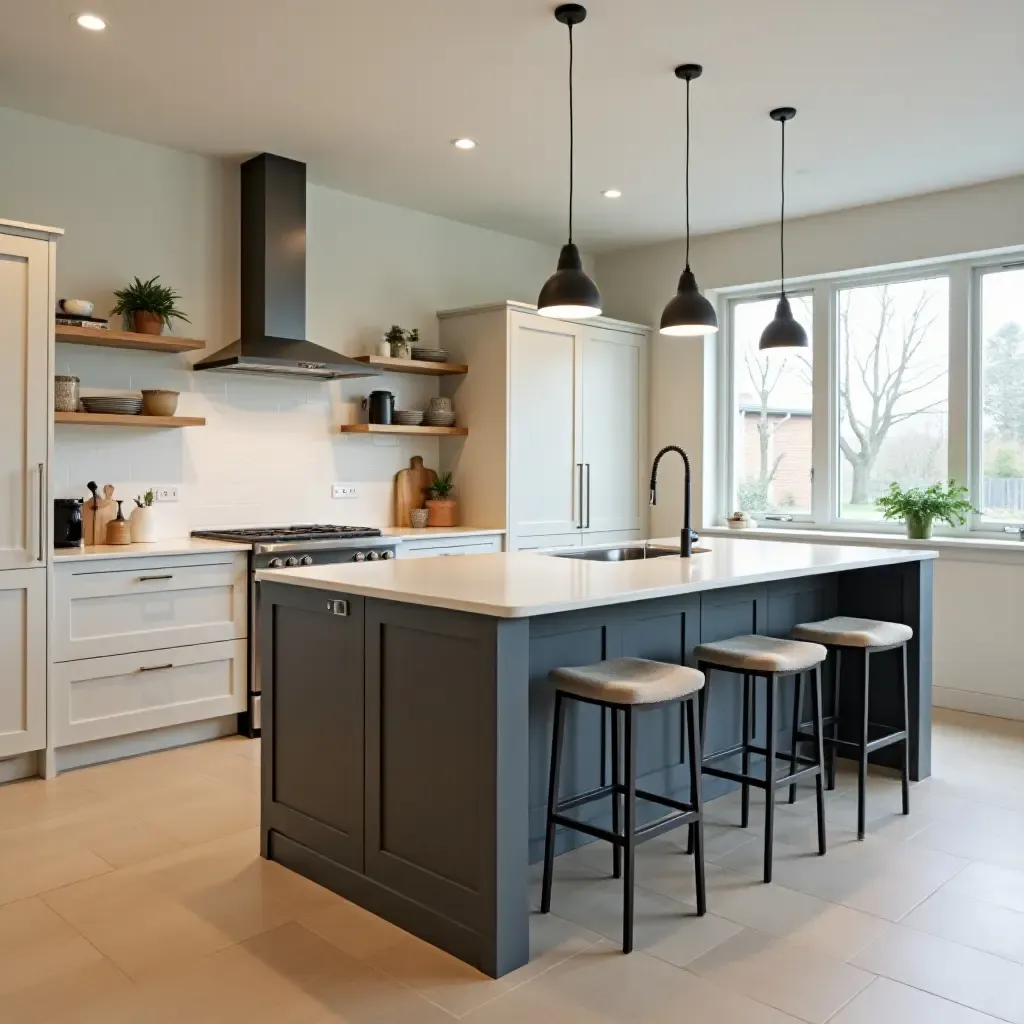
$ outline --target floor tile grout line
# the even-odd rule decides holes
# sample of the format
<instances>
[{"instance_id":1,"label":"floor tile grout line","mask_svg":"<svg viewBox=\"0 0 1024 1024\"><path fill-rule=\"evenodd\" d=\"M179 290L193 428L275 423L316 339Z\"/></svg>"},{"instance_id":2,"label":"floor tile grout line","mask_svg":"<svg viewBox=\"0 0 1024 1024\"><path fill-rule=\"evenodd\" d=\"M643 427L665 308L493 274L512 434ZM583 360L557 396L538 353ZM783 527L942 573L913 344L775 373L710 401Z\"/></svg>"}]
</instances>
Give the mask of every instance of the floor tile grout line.
<instances>
[{"instance_id":1,"label":"floor tile grout line","mask_svg":"<svg viewBox=\"0 0 1024 1024\"><path fill-rule=\"evenodd\" d=\"M56 908L43 901L49 910L62 920L72 931L86 942L100 956L103 961L108 963L133 986L138 985L138 981L130 976L121 966L94 943L90 937L83 932L71 921Z\"/></svg>"}]
</instances>

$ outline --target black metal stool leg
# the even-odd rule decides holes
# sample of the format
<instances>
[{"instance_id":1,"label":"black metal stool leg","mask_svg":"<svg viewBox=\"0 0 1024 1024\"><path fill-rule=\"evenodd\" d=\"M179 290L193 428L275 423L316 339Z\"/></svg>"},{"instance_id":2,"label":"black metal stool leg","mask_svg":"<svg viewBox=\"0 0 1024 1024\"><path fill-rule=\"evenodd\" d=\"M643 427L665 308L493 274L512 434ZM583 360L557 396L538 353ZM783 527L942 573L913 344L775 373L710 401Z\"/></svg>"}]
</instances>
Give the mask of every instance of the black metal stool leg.
<instances>
[{"instance_id":1,"label":"black metal stool leg","mask_svg":"<svg viewBox=\"0 0 1024 1024\"><path fill-rule=\"evenodd\" d=\"M554 817L558 799L565 710L565 700L561 691L556 691L555 698L554 719L548 793L548 798L541 905L541 914L550 912L553 872L553 865L556 827Z\"/></svg>"},{"instance_id":2,"label":"black metal stool leg","mask_svg":"<svg viewBox=\"0 0 1024 1024\"><path fill-rule=\"evenodd\" d=\"M754 727L754 716L752 686L757 686L749 674L744 674L743 678L742 709L742 724L744 749L742 755L742 775L750 775L750 746L753 741ZM750 795L750 785L744 782L741 786L741 827L746 829L749 825Z\"/></svg>"},{"instance_id":3,"label":"black metal stool leg","mask_svg":"<svg viewBox=\"0 0 1024 1024\"><path fill-rule=\"evenodd\" d=\"M636 716L634 707L628 706L623 709L625 721L625 835L623 883L624 887L623 916L623 953L630 953L633 947L634 891L634 872L636 836Z\"/></svg>"},{"instance_id":4,"label":"black metal stool leg","mask_svg":"<svg viewBox=\"0 0 1024 1024\"><path fill-rule=\"evenodd\" d=\"M821 664L815 666L812 693L812 710L814 721L815 755L820 772L815 776L818 843L819 855L826 855L827 846L824 789L825 760L824 755L822 708L821 676Z\"/></svg>"},{"instance_id":5,"label":"black metal stool leg","mask_svg":"<svg viewBox=\"0 0 1024 1024\"><path fill-rule=\"evenodd\" d=\"M901 651L901 671L903 714L903 729L906 735L903 741L902 789L902 813L908 816L910 812L910 740L908 694L908 663L907 644L903 643Z\"/></svg>"},{"instance_id":6,"label":"black metal stool leg","mask_svg":"<svg viewBox=\"0 0 1024 1024\"><path fill-rule=\"evenodd\" d=\"M864 652L863 692L863 717L859 753L858 794L858 840L863 840L866 829L866 790L867 786L869 726L870 684L870 651L865 647Z\"/></svg>"},{"instance_id":7,"label":"black metal stool leg","mask_svg":"<svg viewBox=\"0 0 1024 1024\"><path fill-rule=\"evenodd\" d=\"M794 683L794 697L792 731L790 758L790 774L796 774L798 767L797 759L798 751L798 736L801 720L801 711L803 674L797 672ZM795 804L797 788L795 783L790 785L788 800L789 804Z\"/></svg>"},{"instance_id":8,"label":"black metal stool leg","mask_svg":"<svg viewBox=\"0 0 1024 1024\"><path fill-rule=\"evenodd\" d=\"M620 739L619 712L615 707L611 707L611 770L613 787L617 787L621 783L620 756ZM613 789L612 796L612 831L617 835L621 834L621 805L620 794L617 789ZM621 849L619 845L613 843L613 878L621 878Z\"/></svg>"},{"instance_id":9,"label":"black metal stool leg","mask_svg":"<svg viewBox=\"0 0 1024 1024\"><path fill-rule=\"evenodd\" d=\"M704 672L706 680L698 695L698 702L700 717L700 733L702 740L706 735L708 712L710 668L699 661L696 666L698 670ZM686 854L691 856L694 852L695 840L695 827L692 823L688 828L688 834L686 850ZM681 725L685 720L682 716L686 713L681 712ZM701 767L700 760L697 767Z\"/></svg>"},{"instance_id":10,"label":"black metal stool leg","mask_svg":"<svg viewBox=\"0 0 1024 1024\"><path fill-rule=\"evenodd\" d=\"M766 714L766 763L765 767L766 789L764 867L764 882L769 884L772 880L774 829L775 803L775 786L776 728L775 717L777 689L777 676L773 672L766 675L767 685Z\"/></svg>"},{"instance_id":11,"label":"black metal stool leg","mask_svg":"<svg viewBox=\"0 0 1024 1024\"><path fill-rule=\"evenodd\" d=\"M701 762L702 758L702 740L697 725L697 715L693 699L686 700L682 710L686 717L688 729L690 758L690 802L699 815L698 819L691 827L691 834L694 838L694 867L697 909L698 916L706 915L706 893L703 832L703 811Z\"/></svg>"},{"instance_id":12,"label":"black metal stool leg","mask_svg":"<svg viewBox=\"0 0 1024 1024\"><path fill-rule=\"evenodd\" d=\"M835 648L835 671L833 701L833 709L831 729L831 737L834 741L839 737L840 719L841 694L842 654L841 649ZM837 756L837 746L831 745L829 752L829 774L828 787L830 791L834 791L836 787Z\"/></svg>"}]
</instances>

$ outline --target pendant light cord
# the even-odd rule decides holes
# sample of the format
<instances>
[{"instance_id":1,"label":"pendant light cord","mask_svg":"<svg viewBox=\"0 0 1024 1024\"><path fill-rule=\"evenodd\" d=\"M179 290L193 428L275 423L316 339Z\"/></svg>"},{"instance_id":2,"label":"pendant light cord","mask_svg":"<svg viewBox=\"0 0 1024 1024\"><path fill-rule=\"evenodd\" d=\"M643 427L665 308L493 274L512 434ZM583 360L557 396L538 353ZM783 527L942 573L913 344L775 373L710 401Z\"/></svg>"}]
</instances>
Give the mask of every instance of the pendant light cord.
<instances>
[{"instance_id":1,"label":"pendant light cord","mask_svg":"<svg viewBox=\"0 0 1024 1024\"><path fill-rule=\"evenodd\" d=\"M785 225L785 128L786 120L781 120L781 178L780 182L781 202L780 225L780 283L781 289L780 298L785 298L785 247L784 243Z\"/></svg>"},{"instance_id":2,"label":"pendant light cord","mask_svg":"<svg viewBox=\"0 0 1024 1024\"><path fill-rule=\"evenodd\" d=\"M573 89L573 26L571 21L568 26L569 38L569 168L570 175L569 191L568 243L572 244L573 236L574 171L574 112Z\"/></svg>"},{"instance_id":3,"label":"pendant light cord","mask_svg":"<svg viewBox=\"0 0 1024 1024\"><path fill-rule=\"evenodd\" d=\"M686 132L685 155L685 209L686 229L685 270L690 270L689 256L690 248L689 178L690 172L690 77L686 78Z\"/></svg>"}]
</instances>

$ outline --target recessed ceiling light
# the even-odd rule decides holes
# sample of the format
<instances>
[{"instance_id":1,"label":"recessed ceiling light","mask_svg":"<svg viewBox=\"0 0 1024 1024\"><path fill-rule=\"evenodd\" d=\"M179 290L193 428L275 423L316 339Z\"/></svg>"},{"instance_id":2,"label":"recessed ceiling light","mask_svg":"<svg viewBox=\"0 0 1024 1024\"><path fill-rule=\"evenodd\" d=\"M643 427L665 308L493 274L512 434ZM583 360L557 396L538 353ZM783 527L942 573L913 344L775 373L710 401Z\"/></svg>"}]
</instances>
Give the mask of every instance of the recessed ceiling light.
<instances>
[{"instance_id":1,"label":"recessed ceiling light","mask_svg":"<svg viewBox=\"0 0 1024 1024\"><path fill-rule=\"evenodd\" d=\"M471 150L476 148L477 144L473 139L463 137L452 140L452 145L456 148L462 150Z\"/></svg>"},{"instance_id":2,"label":"recessed ceiling light","mask_svg":"<svg viewBox=\"0 0 1024 1024\"><path fill-rule=\"evenodd\" d=\"M106 21L97 15L89 13L85 13L77 16L75 20L79 27L91 31L103 31L107 26Z\"/></svg>"},{"instance_id":3,"label":"recessed ceiling light","mask_svg":"<svg viewBox=\"0 0 1024 1024\"><path fill-rule=\"evenodd\" d=\"M609 199L616 199L622 196L621 190L615 188L611 188L602 191L602 196Z\"/></svg>"}]
</instances>

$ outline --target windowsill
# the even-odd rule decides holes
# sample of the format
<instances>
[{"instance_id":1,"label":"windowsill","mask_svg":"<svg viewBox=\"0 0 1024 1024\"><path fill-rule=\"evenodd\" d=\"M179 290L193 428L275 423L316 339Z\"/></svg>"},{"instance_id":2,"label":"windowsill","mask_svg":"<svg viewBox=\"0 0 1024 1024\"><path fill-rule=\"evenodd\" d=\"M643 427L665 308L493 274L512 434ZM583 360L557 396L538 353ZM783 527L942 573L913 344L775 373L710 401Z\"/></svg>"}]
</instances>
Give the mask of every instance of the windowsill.
<instances>
[{"instance_id":1,"label":"windowsill","mask_svg":"<svg viewBox=\"0 0 1024 1024\"><path fill-rule=\"evenodd\" d=\"M911 540L900 534L887 532L846 531L833 529L797 527L784 528L760 526L754 529L736 530L721 526L712 526L699 531L706 536L727 536L739 538L794 541L810 541L820 543L867 545L897 548L919 548L968 554L972 552L994 552L1024 556L1024 542L1019 540L969 536L937 536L927 540Z\"/></svg>"}]
</instances>

